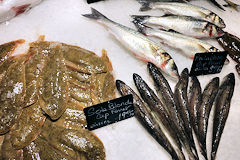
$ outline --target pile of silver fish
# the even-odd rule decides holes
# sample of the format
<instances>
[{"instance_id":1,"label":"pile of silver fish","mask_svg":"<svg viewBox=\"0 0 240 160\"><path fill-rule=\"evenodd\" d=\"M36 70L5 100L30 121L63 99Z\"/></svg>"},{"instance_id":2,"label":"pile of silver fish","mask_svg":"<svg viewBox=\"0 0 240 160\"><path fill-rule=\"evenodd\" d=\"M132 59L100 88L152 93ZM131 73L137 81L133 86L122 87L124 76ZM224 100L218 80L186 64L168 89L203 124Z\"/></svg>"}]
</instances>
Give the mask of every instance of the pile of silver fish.
<instances>
[{"instance_id":1,"label":"pile of silver fish","mask_svg":"<svg viewBox=\"0 0 240 160\"><path fill-rule=\"evenodd\" d=\"M139 121L153 137L171 156L175 160L183 160L187 159L191 160L195 160L199 159L199 155L196 149L196 145L199 145L201 153L205 158L211 157L212 160L216 159L217 151L227 118L230 109L231 99L233 95L235 83L235 77L233 73L227 74L219 85L219 77L213 78L205 87L203 92L198 78L193 76L191 79L190 89L188 89L189 81L189 74L187 69L183 70L173 92L171 89L168 82L162 74L160 69L152 63L148 63L148 69L150 74L154 81L156 87L157 95L155 93L139 75L133 73L133 78L136 86L140 94L141 98L128 86L120 80L116 80L116 87L122 95L132 94L134 99L135 115ZM214 111L213 121L212 144L212 148L211 152L206 150L206 139L209 117L211 110ZM194 132L196 136L195 141L193 137Z\"/></svg>"},{"instance_id":2,"label":"pile of silver fish","mask_svg":"<svg viewBox=\"0 0 240 160\"><path fill-rule=\"evenodd\" d=\"M173 2L152 2L141 0L140 2L142 5L141 11L145 11L151 9L158 9L164 11L165 15L161 16L137 15L132 15L133 22L138 30L140 32L147 36L152 37L159 39L162 45L165 45L178 50L182 54L192 59L193 59L196 53L216 52L220 51L216 47L204 41L196 38L215 38L220 37L224 35L224 31L222 29L226 27L224 21L215 13L207 9L190 4L185 3Z\"/></svg>"},{"instance_id":3,"label":"pile of silver fish","mask_svg":"<svg viewBox=\"0 0 240 160\"><path fill-rule=\"evenodd\" d=\"M146 6L142 8L142 10L151 9L155 7L149 7L150 5L148 4L159 2L178 2L185 3L190 1L192 0L138 0L139 2L143 4L143 6ZM238 11L240 10L240 5L237 4L229 0L223 0L227 3L222 6L232 8L235 10ZM210 2L220 9L224 11L226 10L215 0L207 0Z\"/></svg>"}]
</instances>

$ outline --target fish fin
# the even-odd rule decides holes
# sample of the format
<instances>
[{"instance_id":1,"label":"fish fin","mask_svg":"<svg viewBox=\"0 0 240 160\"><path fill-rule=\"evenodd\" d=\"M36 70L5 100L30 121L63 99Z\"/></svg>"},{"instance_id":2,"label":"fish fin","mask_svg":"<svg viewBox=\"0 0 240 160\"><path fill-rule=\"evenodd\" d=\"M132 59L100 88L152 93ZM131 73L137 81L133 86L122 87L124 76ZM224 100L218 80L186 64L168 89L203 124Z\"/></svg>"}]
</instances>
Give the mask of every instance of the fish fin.
<instances>
[{"instance_id":1,"label":"fish fin","mask_svg":"<svg viewBox=\"0 0 240 160\"><path fill-rule=\"evenodd\" d=\"M148 28L153 29L151 27L144 25L135 20L133 21L132 21L137 29L138 31L139 32L145 35L146 35L146 29Z\"/></svg>"},{"instance_id":2,"label":"fish fin","mask_svg":"<svg viewBox=\"0 0 240 160\"><path fill-rule=\"evenodd\" d=\"M108 19L108 18L98 11L96 9L92 8L91 9L92 13L90 14L84 14L81 16L87 17L87 18L96 20L103 19Z\"/></svg>"},{"instance_id":3,"label":"fish fin","mask_svg":"<svg viewBox=\"0 0 240 160\"><path fill-rule=\"evenodd\" d=\"M167 31L169 32L181 34L181 33L178 32L172 29L168 29Z\"/></svg>"},{"instance_id":4,"label":"fish fin","mask_svg":"<svg viewBox=\"0 0 240 160\"><path fill-rule=\"evenodd\" d=\"M164 17L175 16L174 14L170 13L166 13L160 17Z\"/></svg>"},{"instance_id":5,"label":"fish fin","mask_svg":"<svg viewBox=\"0 0 240 160\"><path fill-rule=\"evenodd\" d=\"M239 5L228 0L225 0L226 3L228 3L223 5L224 7L228 7L232 8L237 11L240 11L240 5Z\"/></svg>"},{"instance_id":6,"label":"fish fin","mask_svg":"<svg viewBox=\"0 0 240 160\"><path fill-rule=\"evenodd\" d=\"M131 15L131 16L134 20L135 21L139 23L143 24L146 22L143 22L151 16L147 15L142 15L144 16L140 15Z\"/></svg>"},{"instance_id":7,"label":"fish fin","mask_svg":"<svg viewBox=\"0 0 240 160\"><path fill-rule=\"evenodd\" d=\"M151 5L150 7L150 2L147 0L138 0L138 2L142 5L140 9L140 11L147 11L152 9Z\"/></svg>"},{"instance_id":8,"label":"fish fin","mask_svg":"<svg viewBox=\"0 0 240 160\"><path fill-rule=\"evenodd\" d=\"M224 11L226 10L217 2L215 1L217 0L210 0L213 4Z\"/></svg>"}]
</instances>

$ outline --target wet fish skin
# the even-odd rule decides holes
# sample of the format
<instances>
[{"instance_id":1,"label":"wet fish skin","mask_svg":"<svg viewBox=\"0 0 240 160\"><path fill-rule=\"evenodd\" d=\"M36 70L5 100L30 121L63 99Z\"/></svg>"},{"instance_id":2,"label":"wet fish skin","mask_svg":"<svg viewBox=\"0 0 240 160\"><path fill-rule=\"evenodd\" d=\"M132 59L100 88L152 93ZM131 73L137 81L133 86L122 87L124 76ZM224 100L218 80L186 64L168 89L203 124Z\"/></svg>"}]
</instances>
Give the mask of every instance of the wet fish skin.
<instances>
[{"instance_id":1,"label":"wet fish skin","mask_svg":"<svg viewBox=\"0 0 240 160\"><path fill-rule=\"evenodd\" d=\"M163 103L164 104L165 104L169 112L171 123L175 129L175 133L176 131L179 139L182 143L183 149L184 147L187 152L188 156L193 159L196 159L195 155L192 153L190 144L189 139L185 130L184 123L180 115L180 113L178 109L178 104L174 95L174 94L171 89L168 82L162 74L160 69L158 68L153 64L149 62L148 65L148 69L150 74L154 81L158 95L158 96Z\"/></svg>"},{"instance_id":2,"label":"wet fish skin","mask_svg":"<svg viewBox=\"0 0 240 160\"><path fill-rule=\"evenodd\" d=\"M166 13L170 13L176 15L181 15L195 17L193 18L204 20L209 22L218 26L218 27L225 28L226 26L223 20L215 13L205 8L194 5L187 3L170 2L154 1L144 0L140 0L139 3L143 5L142 6L140 9L140 11L144 11L152 9L158 9L162 10Z\"/></svg>"},{"instance_id":3,"label":"wet fish skin","mask_svg":"<svg viewBox=\"0 0 240 160\"><path fill-rule=\"evenodd\" d=\"M155 94L154 92L146 83L140 76L134 73L133 76L134 82L143 100L147 103L150 108L159 119L163 125L168 131L172 138L176 141L176 146L177 144L179 148L181 146L176 133L175 132L172 127L171 119L169 117L169 113L168 111L162 103ZM156 118L155 116L154 118Z\"/></svg>"},{"instance_id":4,"label":"wet fish skin","mask_svg":"<svg viewBox=\"0 0 240 160\"><path fill-rule=\"evenodd\" d=\"M0 84L0 134L4 134L8 132L15 123L22 111L23 107L23 101L25 94L25 68L24 63L26 59L24 58L26 57L19 57L19 59L9 67L6 74Z\"/></svg>"},{"instance_id":5,"label":"wet fish skin","mask_svg":"<svg viewBox=\"0 0 240 160\"><path fill-rule=\"evenodd\" d=\"M174 95L176 100L178 104L178 110L183 120L184 124L184 126L187 136L189 139L190 144L192 148L196 154L196 156L198 156L197 153L193 137L192 132L192 123L190 118L190 114L188 108L189 110L189 105L187 92L189 77L189 72L187 68L185 68L182 72L180 76L179 80L175 87ZM196 157L197 159L199 158L197 157Z\"/></svg>"},{"instance_id":6,"label":"wet fish skin","mask_svg":"<svg viewBox=\"0 0 240 160\"><path fill-rule=\"evenodd\" d=\"M222 36L218 38L218 42L224 49L224 50L228 51L229 55L232 59L238 63L240 63L240 39L237 37L229 33L225 32L226 33Z\"/></svg>"},{"instance_id":7,"label":"wet fish skin","mask_svg":"<svg viewBox=\"0 0 240 160\"><path fill-rule=\"evenodd\" d=\"M200 83L197 77L196 76L192 76L191 81L192 81L192 85L190 86L189 95L188 93L189 101L189 106L188 104L189 109L187 110L189 110L192 126L197 137L198 137L198 113L202 100L202 91Z\"/></svg>"},{"instance_id":8,"label":"wet fish skin","mask_svg":"<svg viewBox=\"0 0 240 160\"><path fill-rule=\"evenodd\" d=\"M233 95L235 84L235 77L233 73L231 73L224 77L224 78L219 88L215 102L215 106L214 104L215 109L213 125L213 134L212 143L211 160L215 160L217 151L225 125L225 124L227 120L230 108L231 100Z\"/></svg>"},{"instance_id":9,"label":"wet fish skin","mask_svg":"<svg viewBox=\"0 0 240 160\"><path fill-rule=\"evenodd\" d=\"M188 16L176 15L168 15L158 16L138 15L132 15L132 17L136 23L145 24L143 25L152 26L163 28L166 30L173 30L179 33L189 36L197 38L214 38L222 36L224 32L221 28L209 22L202 20L196 19L192 17Z\"/></svg>"},{"instance_id":10,"label":"wet fish skin","mask_svg":"<svg viewBox=\"0 0 240 160\"><path fill-rule=\"evenodd\" d=\"M151 112L151 109L146 105L144 103L136 93L128 86L123 82L120 80L116 80L116 86L118 90L121 94L123 96L130 94L134 95L133 96L133 102L135 109L135 115L138 120L144 127L160 145L172 156L172 159L176 159L183 160L185 159L183 153L182 154L180 147L178 151L175 151L171 144L168 140L164 133L158 125L156 121L157 120L153 118L150 112Z\"/></svg>"},{"instance_id":11,"label":"wet fish skin","mask_svg":"<svg viewBox=\"0 0 240 160\"><path fill-rule=\"evenodd\" d=\"M206 86L202 94L202 102L199 108L198 117L198 135L201 149L202 153L207 160L206 142L206 140L208 125L208 121L211 109L218 91L219 83L219 79L218 77L214 77Z\"/></svg>"},{"instance_id":12,"label":"wet fish skin","mask_svg":"<svg viewBox=\"0 0 240 160\"><path fill-rule=\"evenodd\" d=\"M155 64L159 67L168 75L174 79L177 79L178 75L177 67L174 61L169 54L162 50L160 46L155 42L149 39L145 36L138 32L132 29L112 21L102 14L96 10L92 8L92 14L87 14L83 15L83 16L96 21L106 26L110 33L128 49L138 58L146 62L151 62Z\"/></svg>"},{"instance_id":13,"label":"wet fish skin","mask_svg":"<svg viewBox=\"0 0 240 160\"><path fill-rule=\"evenodd\" d=\"M134 23L138 29L138 31L142 33L147 36L155 37L159 39L163 45L166 45L179 50L186 56L192 59L193 59L196 53L214 52L218 52L219 50L213 46L206 42L192 37L187 36L174 32L167 31L161 30L157 30L147 26L145 26L139 23L136 23L134 20L133 24Z\"/></svg>"}]
</instances>

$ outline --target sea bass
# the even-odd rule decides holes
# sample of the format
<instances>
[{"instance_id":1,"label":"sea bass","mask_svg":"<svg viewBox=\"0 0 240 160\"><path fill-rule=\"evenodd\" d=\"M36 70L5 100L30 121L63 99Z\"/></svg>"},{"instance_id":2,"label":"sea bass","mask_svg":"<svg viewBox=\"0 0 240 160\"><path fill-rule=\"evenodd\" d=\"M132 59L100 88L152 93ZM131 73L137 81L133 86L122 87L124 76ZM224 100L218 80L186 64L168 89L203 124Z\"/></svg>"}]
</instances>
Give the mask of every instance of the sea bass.
<instances>
[{"instance_id":1,"label":"sea bass","mask_svg":"<svg viewBox=\"0 0 240 160\"><path fill-rule=\"evenodd\" d=\"M11 19L16 16L30 9L41 2L43 0L0 0L0 23Z\"/></svg>"},{"instance_id":2,"label":"sea bass","mask_svg":"<svg viewBox=\"0 0 240 160\"><path fill-rule=\"evenodd\" d=\"M149 39L140 33L132 29L117 23L109 19L96 10L92 8L92 14L87 14L83 15L83 16L97 21L104 25L105 25L112 35L114 35L116 39L120 41L123 45L124 46L134 53L135 56L144 61L153 63L162 69L166 74L175 79L179 78L178 77L178 72L177 67L174 61L168 53L162 49L161 48L157 43Z\"/></svg>"},{"instance_id":3,"label":"sea bass","mask_svg":"<svg viewBox=\"0 0 240 160\"><path fill-rule=\"evenodd\" d=\"M198 38L215 38L223 35L224 33L222 29L206 21L196 19L192 17L186 16L169 15L157 16L147 16L149 15L143 16L138 15L134 15L132 16L136 24L137 23L158 27L161 29L173 30L182 34L193 37Z\"/></svg>"},{"instance_id":4,"label":"sea bass","mask_svg":"<svg viewBox=\"0 0 240 160\"><path fill-rule=\"evenodd\" d=\"M146 0L142 0L138 1L142 4L142 6L139 10L144 11L152 9L157 9L162 10L166 13L168 13L176 15L181 15L195 17L193 18L204 20L209 22L218 26L218 27L225 28L226 26L223 20L215 13L205 8L194 5L187 3L176 3L158 2L154 2Z\"/></svg>"},{"instance_id":5,"label":"sea bass","mask_svg":"<svg viewBox=\"0 0 240 160\"><path fill-rule=\"evenodd\" d=\"M140 32L148 36L156 37L156 38L160 39L162 44L165 45L165 44L171 47L179 50L186 56L192 59L193 59L196 53L214 52L218 52L219 50L213 46L206 42L198 39L180 34L175 32L171 32L162 30L157 30L137 23L134 25L136 25L139 31Z\"/></svg>"}]
</instances>

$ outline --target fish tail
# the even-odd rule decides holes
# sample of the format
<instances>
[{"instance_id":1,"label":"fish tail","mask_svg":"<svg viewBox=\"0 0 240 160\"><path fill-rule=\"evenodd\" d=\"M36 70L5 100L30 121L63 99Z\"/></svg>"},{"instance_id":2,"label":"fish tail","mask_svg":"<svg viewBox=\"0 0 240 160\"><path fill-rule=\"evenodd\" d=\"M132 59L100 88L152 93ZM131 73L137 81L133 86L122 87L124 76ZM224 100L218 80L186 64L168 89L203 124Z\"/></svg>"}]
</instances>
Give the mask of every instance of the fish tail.
<instances>
[{"instance_id":1,"label":"fish tail","mask_svg":"<svg viewBox=\"0 0 240 160\"><path fill-rule=\"evenodd\" d=\"M240 9L240 5L239 5L228 0L225 0L225 1L227 4L222 5L225 7L229 7L235 9L237 11L239 11Z\"/></svg>"},{"instance_id":2,"label":"fish tail","mask_svg":"<svg viewBox=\"0 0 240 160\"><path fill-rule=\"evenodd\" d=\"M131 15L131 16L135 22L139 23L140 24L144 24L145 22L150 16L146 15L145 16L137 15Z\"/></svg>"},{"instance_id":3,"label":"fish tail","mask_svg":"<svg viewBox=\"0 0 240 160\"><path fill-rule=\"evenodd\" d=\"M90 14L83 14L82 16L86 17L90 19L99 20L110 20L108 18L98 11L96 9L92 8L91 9L92 13Z\"/></svg>"},{"instance_id":4,"label":"fish tail","mask_svg":"<svg viewBox=\"0 0 240 160\"><path fill-rule=\"evenodd\" d=\"M135 26L139 32L145 35L146 35L146 28L148 27L140 23L139 22L138 20L134 20L132 21Z\"/></svg>"},{"instance_id":5,"label":"fish tail","mask_svg":"<svg viewBox=\"0 0 240 160\"><path fill-rule=\"evenodd\" d=\"M138 0L138 2L142 5L140 9L140 11L147 11L152 9L151 5L150 7L151 2L148 0Z\"/></svg>"},{"instance_id":6,"label":"fish tail","mask_svg":"<svg viewBox=\"0 0 240 160\"><path fill-rule=\"evenodd\" d=\"M213 4L222 10L225 11L225 9L217 2L215 1L217 0L210 0Z\"/></svg>"}]
</instances>

